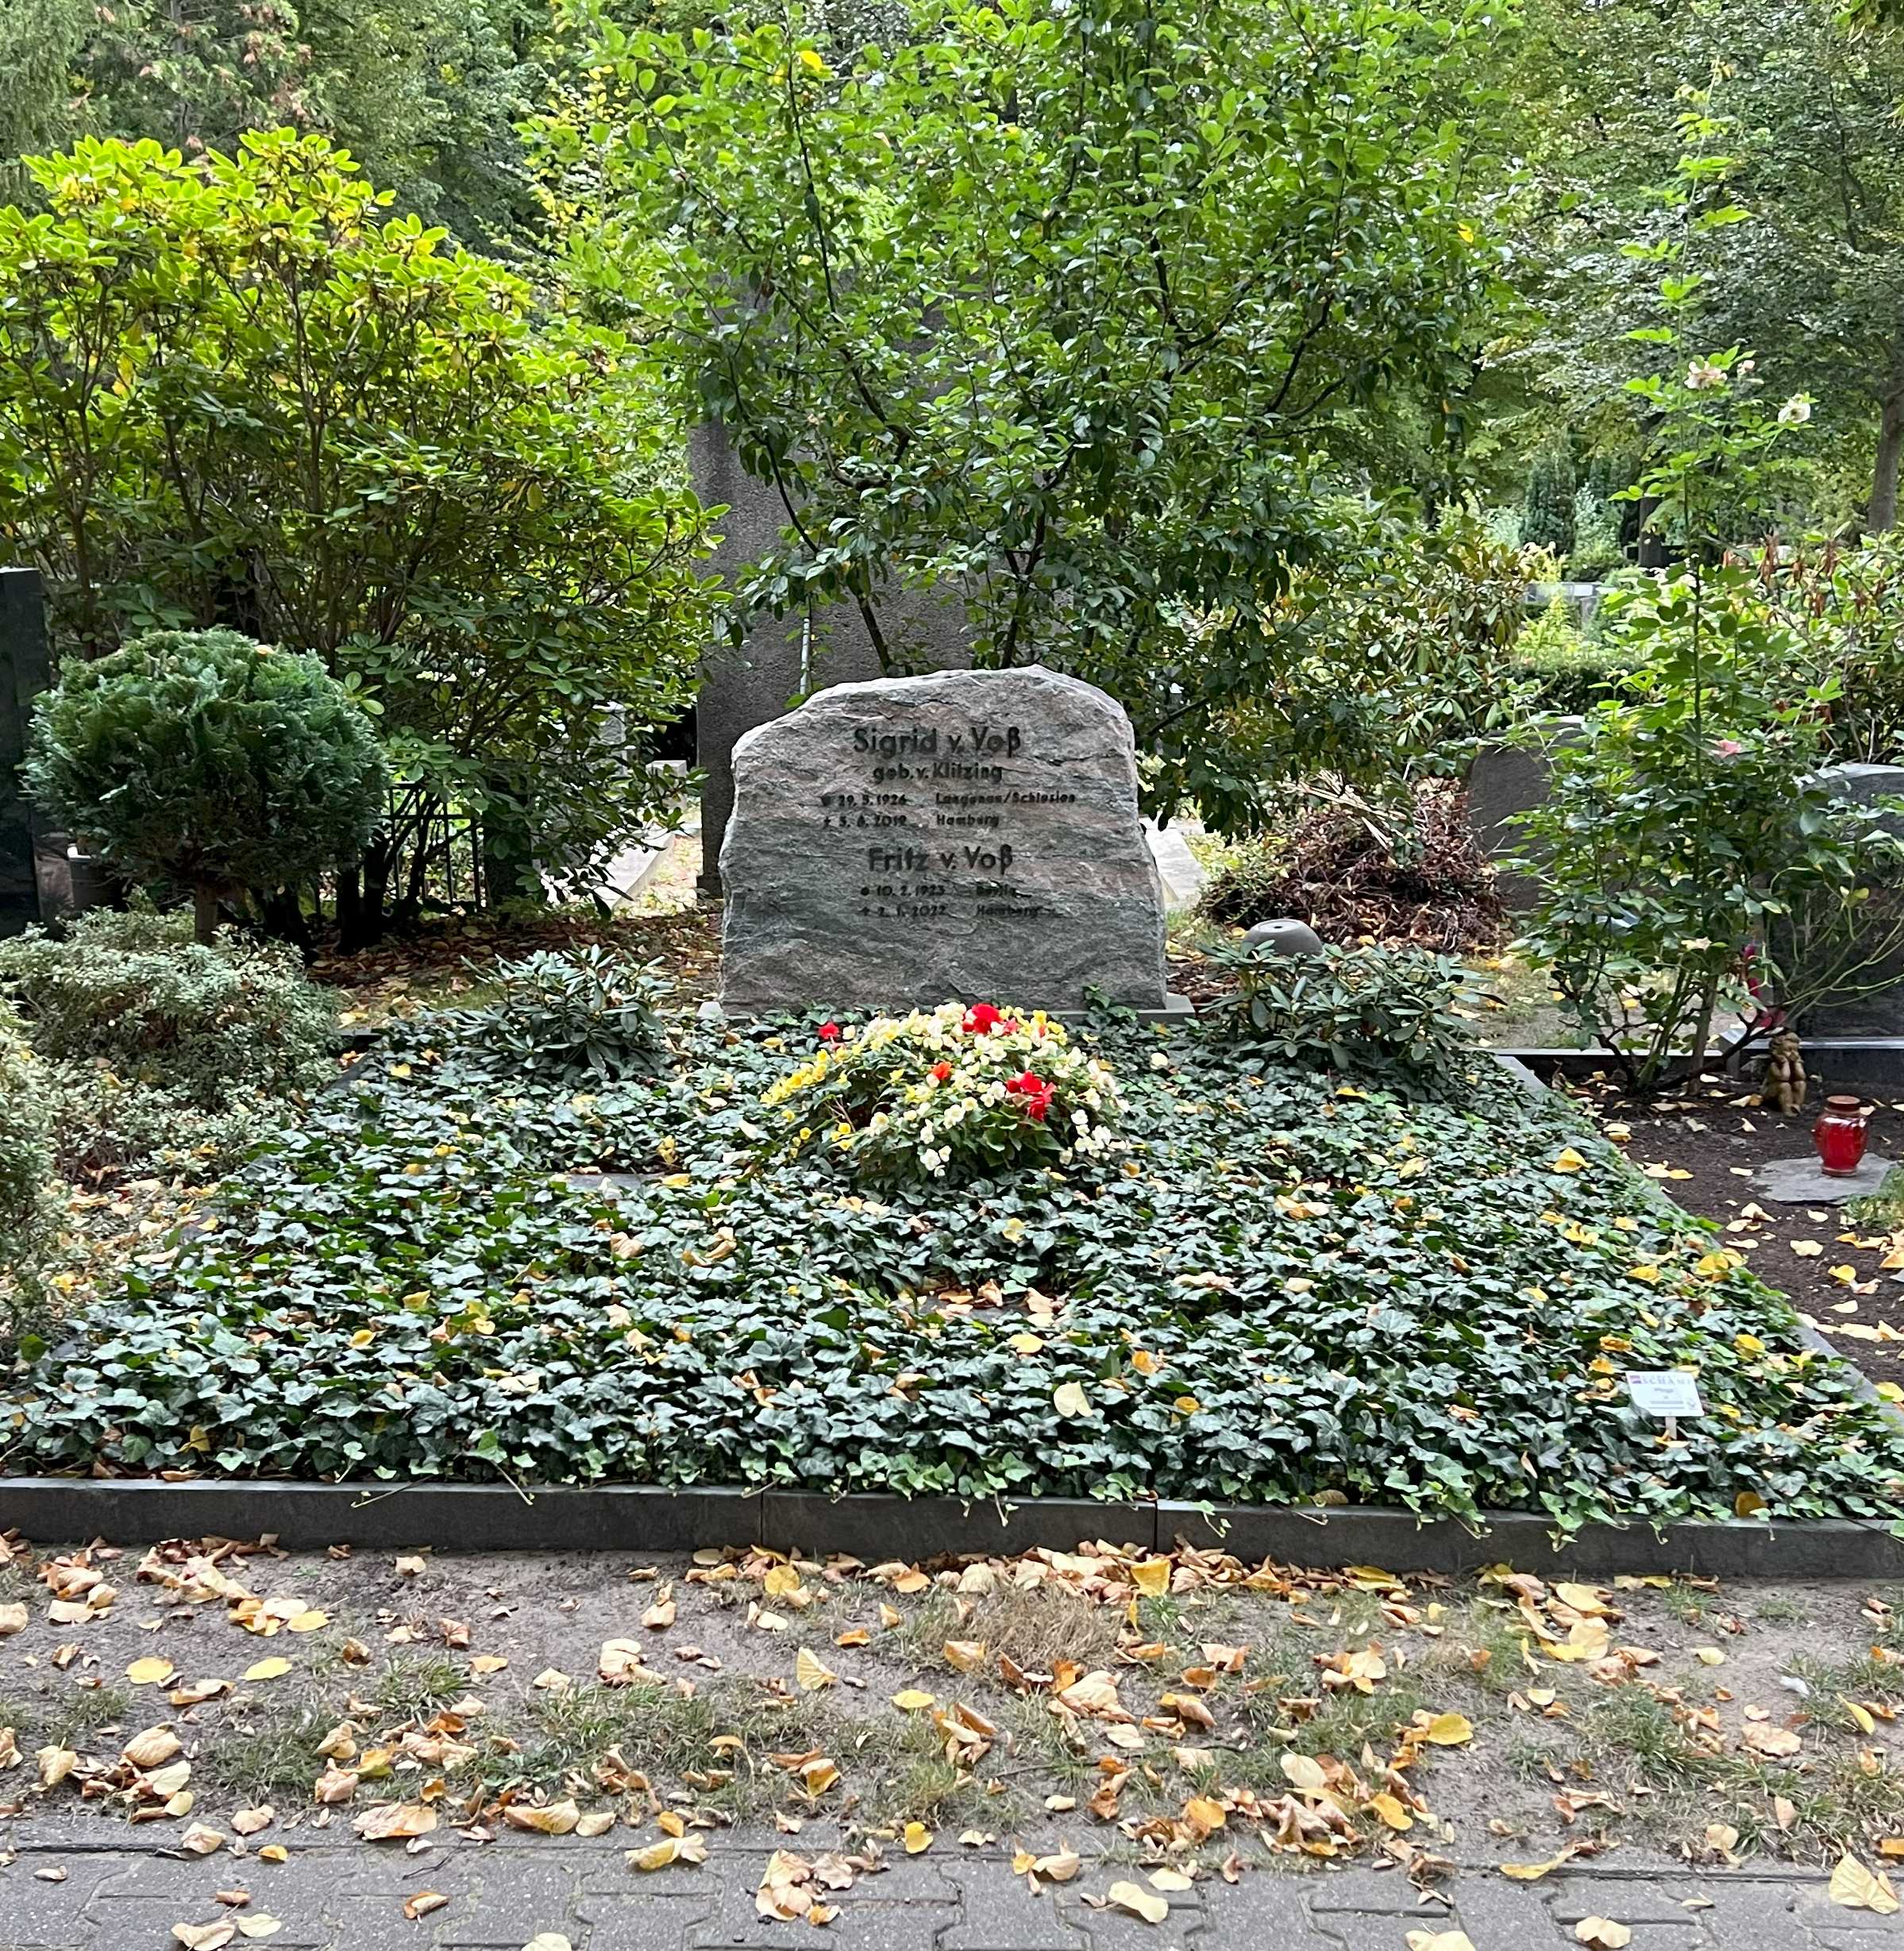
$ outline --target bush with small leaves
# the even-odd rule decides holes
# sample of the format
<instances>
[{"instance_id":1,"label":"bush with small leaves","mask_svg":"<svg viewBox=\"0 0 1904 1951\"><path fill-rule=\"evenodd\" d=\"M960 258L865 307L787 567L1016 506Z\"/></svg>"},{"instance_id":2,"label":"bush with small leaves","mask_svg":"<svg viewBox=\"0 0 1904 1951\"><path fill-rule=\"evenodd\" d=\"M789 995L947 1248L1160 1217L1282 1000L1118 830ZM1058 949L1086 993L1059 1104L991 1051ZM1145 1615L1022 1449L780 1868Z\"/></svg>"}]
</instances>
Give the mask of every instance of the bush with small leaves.
<instances>
[{"instance_id":1,"label":"bush with small leaves","mask_svg":"<svg viewBox=\"0 0 1904 1951\"><path fill-rule=\"evenodd\" d=\"M0 994L17 1010L53 1103L58 1156L67 1170L121 1166L149 1159L208 1169L237 1157L282 1118L285 1098L314 1090L330 1074L336 1013L327 993L306 979L294 953L227 935L210 947L193 942L185 916L94 912L75 922L64 940L37 928L0 945Z\"/></svg>"},{"instance_id":2,"label":"bush with small leaves","mask_svg":"<svg viewBox=\"0 0 1904 1951\"><path fill-rule=\"evenodd\" d=\"M211 941L220 900L241 891L270 892L351 862L376 827L383 813L387 774L364 712L315 657L268 647L229 630L152 632L97 661L69 660L37 709L22 777L55 819L91 842L131 877L191 890L198 940Z\"/></svg>"},{"instance_id":3,"label":"bush with small leaves","mask_svg":"<svg viewBox=\"0 0 1904 1951\"><path fill-rule=\"evenodd\" d=\"M1578 627L1567 599L1556 596L1539 618L1524 627L1514 642L1513 664L1515 676L1533 681L1536 708L1566 715L1581 715L1617 694L1632 667L1632 658L1615 640L1586 636Z\"/></svg>"},{"instance_id":4,"label":"bush with small leaves","mask_svg":"<svg viewBox=\"0 0 1904 1951\"><path fill-rule=\"evenodd\" d=\"M53 1175L50 1110L43 1069L22 1035L17 1019L0 1004L0 1263L24 1258L37 1234L44 1209L47 1188Z\"/></svg>"}]
</instances>

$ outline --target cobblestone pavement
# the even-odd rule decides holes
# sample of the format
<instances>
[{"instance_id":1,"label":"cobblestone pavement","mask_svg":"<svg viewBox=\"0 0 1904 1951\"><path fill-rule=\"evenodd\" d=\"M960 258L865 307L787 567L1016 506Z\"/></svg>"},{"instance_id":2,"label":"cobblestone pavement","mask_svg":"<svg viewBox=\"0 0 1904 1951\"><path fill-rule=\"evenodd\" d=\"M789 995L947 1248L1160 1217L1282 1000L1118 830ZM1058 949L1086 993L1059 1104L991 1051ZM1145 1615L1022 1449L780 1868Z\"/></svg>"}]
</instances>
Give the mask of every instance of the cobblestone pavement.
<instances>
[{"instance_id":1,"label":"cobblestone pavement","mask_svg":"<svg viewBox=\"0 0 1904 1951\"><path fill-rule=\"evenodd\" d=\"M1170 1898L1168 1918L1155 1926L1086 1903L1135 1870L1100 1862L1069 1885L1033 1896L1000 1851L942 1849L892 1864L837 1895L838 1917L823 1931L757 1917L754 1895L776 1839L755 1831L715 1838L707 1864L638 1876L626 1867L620 1841L454 1842L414 1854L349 1843L302 1842L283 1865L225 1856L198 1860L87 1831L54 1837L37 1823L10 1839L15 1857L0 1873L0 1945L6 1951L179 1951L172 1927L270 1915L283 1927L259 1941L283 1951L516 1951L545 1933L579 1951L735 1951L782 1944L851 1951L1406 1951L1409 1934L1463 1931L1478 1951L1579 1951L1578 1920L1597 1914L1628 1926L1631 1951L1891 1951L1904 1946L1904 1919L1833 1906L1821 1872L1689 1872L1671 1865L1596 1865L1522 1886L1478 1869L1454 1879L1446 1903L1422 1903L1401 1875L1360 1870L1251 1873L1232 1887L1212 1878ZM430 1889L451 1900L416 1922L403 1920L404 1899ZM214 1892L250 1891L245 1908L221 1907Z\"/></svg>"}]
</instances>

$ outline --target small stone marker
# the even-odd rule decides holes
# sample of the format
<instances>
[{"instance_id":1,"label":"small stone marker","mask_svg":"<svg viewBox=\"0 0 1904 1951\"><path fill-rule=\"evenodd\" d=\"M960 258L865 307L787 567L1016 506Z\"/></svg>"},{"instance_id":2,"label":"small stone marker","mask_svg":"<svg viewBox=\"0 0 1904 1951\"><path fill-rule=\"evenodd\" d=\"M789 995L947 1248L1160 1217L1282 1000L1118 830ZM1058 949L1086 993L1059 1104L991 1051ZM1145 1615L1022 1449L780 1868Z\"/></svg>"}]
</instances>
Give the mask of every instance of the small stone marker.
<instances>
[{"instance_id":1,"label":"small stone marker","mask_svg":"<svg viewBox=\"0 0 1904 1951\"><path fill-rule=\"evenodd\" d=\"M1782 1204L1806 1205L1841 1204L1859 1196L1878 1192L1894 1162L1874 1153L1867 1153L1854 1172L1848 1174L1826 1174L1815 1155L1767 1161L1756 1169L1751 1182L1756 1195Z\"/></svg>"},{"instance_id":2,"label":"small stone marker","mask_svg":"<svg viewBox=\"0 0 1904 1951\"><path fill-rule=\"evenodd\" d=\"M1127 715L1108 695L1076 679L1033 666L1001 671L955 671L834 687L740 739L734 750L735 803L720 857L724 889L723 1004L745 1013L800 1007L885 1008L995 998L1059 1012L1083 1008L1087 986L1147 1012L1166 1010L1161 880L1140 824L1134 738Z\"/></svg>"},{"instance_id":3,"label":"small stone marker","mask_svg":"<svg viewBox=\"0 0 1904 1951\"><path fill-rule=\"evenodd\" d=\"M1320 954L1325 944L1309 925L1294 918L1278 918L1258 922L1246 931L1242 940L1246 947L1266 947L1272 954L1285 957Z\"/></svg>"}]
</instances>

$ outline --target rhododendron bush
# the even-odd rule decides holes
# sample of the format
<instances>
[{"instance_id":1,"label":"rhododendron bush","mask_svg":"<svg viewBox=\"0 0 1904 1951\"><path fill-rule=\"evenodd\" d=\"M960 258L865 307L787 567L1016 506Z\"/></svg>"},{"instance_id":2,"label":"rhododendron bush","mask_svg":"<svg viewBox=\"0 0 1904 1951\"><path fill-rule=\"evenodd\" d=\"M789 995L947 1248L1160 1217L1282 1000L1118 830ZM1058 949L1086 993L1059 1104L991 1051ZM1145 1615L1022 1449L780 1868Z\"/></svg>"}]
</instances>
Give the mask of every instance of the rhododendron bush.
<instances>
[{"instance_id":1,"label":"rhododendron bush","mask_svg":"<svg viewBox=\"0 0 1904 1951\"><path fill-rule=\"evenodd\" d=\"M856 1171L876 1176L971 1180L1025 1165L1062 1165L1112 1149L1124 1105L1108 1066L1070 1045L1064 1025L1042 1012L951 1001L932 1011L876 1018L854 1030L822 1024L815 1055L772 1085L761 1099L777 1118L764 1144L769 1151L792 1155L818 1143L850 1159Z\"/></svg>"}]
</instances>

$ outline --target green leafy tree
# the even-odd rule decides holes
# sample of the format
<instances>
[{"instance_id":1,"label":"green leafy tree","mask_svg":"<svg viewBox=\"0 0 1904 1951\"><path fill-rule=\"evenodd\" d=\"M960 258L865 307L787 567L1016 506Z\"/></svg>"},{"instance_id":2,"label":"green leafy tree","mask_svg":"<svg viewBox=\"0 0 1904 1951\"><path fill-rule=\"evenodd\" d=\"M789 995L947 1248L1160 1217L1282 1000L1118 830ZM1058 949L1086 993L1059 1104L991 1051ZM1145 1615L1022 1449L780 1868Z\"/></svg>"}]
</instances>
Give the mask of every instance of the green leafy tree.
<instances>
[{"instance_id":1,"label":"green leafy tree","mask_svg":"<svg viewBox=\"0 0 1904 1951\"><path fill-rule=\"evenodd\" d=\"M1524 945L1551 972L1566 1009L1613 1055L1632 1089L1652 1091L1701 1068L1722 1000L1747 1006L1747 987L1794 1014L1885 958L1858 945L1860 908L1871 885L1896 879L1904 846L1886 827L1898 802L1856 808L1838 803L1819 771L1828 755L1838 673L1818 669L1802 636L1773 614L1757 576L1723 556L1727 536L1741 519L1762 519L1775 484L1775 446L1809 418L1809 401L1796 395L1774 411L1763 400L1756 361L1736 346L1702 356L1689 336L1704 295L1687 262L1709 225L1694 172L1646 260L1655 266L1663 323L1632 335L1677 369L1627 382L1655 431L1659 454L1635 485L1652 526L1679 536L1685 562L1672 579L1610 599L1610 647L1631 669L1617 692L1586 712L1579 735L1554 750L1550 796L1520 819L1530 846L1518 865L1541 881ZM1767 1029L1784 1019L1768 1011L1756 1025Z\"/></svg>"},{"instance_id":2,"label":"green leafy tree","mask_svg":"<svg viewBox=\"0 0 1904 1951\"><path fill-rule=\"evenodd\" d=\"M579 873L615 850L660 809L667 789L646 767L651 731L684 708L703 623L697 505L670 480L676 449L634 348L620 334L546 314L525 282L411 219L387 220L382 199L322 139L279 130L193 165L154 144L91 143L33 166L52 207L37 214L0 210L0 536L48 574L61 642L87 654L110 648L128 630L221 625L318 656L379 718L396 782L390 815L338 895L348 933L360 938L425 899L453 815L525 833L521 872Z\"/></svg>"},{"instance_id":3,"label":"green leafy tree","mask_svg":"<svg viewBox=\"0 0 1904 1951\"><path fill-rule=\"evenodd\" d=\"M728 33L634 33L599 21L592 90L541 129L545 164L563 207L570 273L596 305L653 318L694 411L723 426L746 467L784 496L784 541L739 580L734 619L851 603L888 669L909 663L896 593L935 588L965 603L976 658L998 666L1043 660L1105 686L1132 711L1159 806L1193 798L1224 824L1248 824L1262 781L1221 742L1223 715L1274 684L1285 647L1270 625L1294 570L1333 542L1316 472L1366 446L1370 420L1434 398L1494 280L1469 180L1476 105L1460 79L1486 25L1376 0L1317 0L1296 8L1086 0L1069 9L954 3L917 11L909 37L850 48L779 24Z\"/></svg>"},{"instance_id":4,"label":"green leafy tree","mask_svg":"<svg viewBox=\"0 0 1904 1951\"><path fill-rule=\"evenodd\" d=\"M0 165L90 136L156 140L191 156L234 148L245 133L283 126L325 134L351 152L403 210L445 224L464 241L491 248L519 246L540 224L541 212L515 125L541 102L554 49L544 0L116 0L110 8L79 0L11 0L0 13ZM13 165L15 196L31 187L25 172Z\"/></svg>"},{"instance_id":5,"label":"green leafy tree","mask_svg":"<svg viewBox=\"0 0 1904 1951\"><path fill-rule=\"evenodd\" d=\"M35 711L22 778L47 810L133 877L191 889L194 896L196 940L213 941L221 899L241 890L264 893L350 862L381 819L387 778L368 716L314 657L276 650L230 630L151 633L96 661L68 661Z\"/></svg>"},{"instance_id":6,"label":"green leafy tree","mask_svg":"<svg viewBox=\"0 0 1904 1951\"><path fill-rule=\"evenodd\" d=\"M1257 696L1237 700L1212 721L1217 745L1245 776L1258 781L1285 781L1324 804L1350 810L1380 843L1405 859L1420 851L1417 781L1459 771L1478 738L1505 735L1515 722L1513 648L1524 615L1528 566L1521 549L1497 540L1471 509L1447 505L1428 528L1410 511L1383 504L1370 511L1337 509L1335 538L1325 558L1295 569L1270 621Z\"/></svg>"},{"instance_id":7,"label":"green leafy tree","mask_svg":"<svg viewBox=\"0 0 1904 1951\"><path fill-rule=\"evenodd\" d=\"M0 11L0 198L16 199L29 192L31 180L19 159L26 154L63 146L78 131L75 124L80 106L75 97L71 71L96 20L91 0L10 0Z\"/></svg>"},{"instance_id":8,"label":"green leafy tree","mask_svg":"<svg viewBox=\"0 0 1904 1951\"><path fill-rule=\"evenodd\" d=\"M1517 243L1527 288L1543 318L1522 340L1519 366L1567 426L1616 448L1648 444L1654 430L1639 403L1623 396L1627 331L1663 325L1650 253L1671 230L1658 191L1670 183L1717 217L1681 274L1699 284L1701 335L1708 345L1743 345L1817 402L1820 436L1810 468L1776 505L1787 519L1860 520L1879 530L1896 523L1899 458L1904 455L1904 37L1849 28L1835 0L1528 0L1509 95L1522 110L1510 135L1531 164Z\"/></svg>"}]
</instances>

